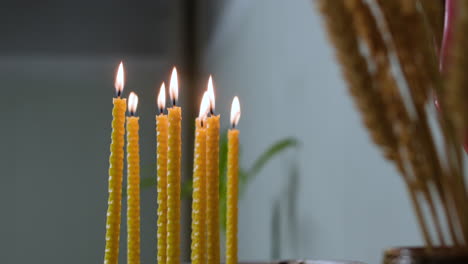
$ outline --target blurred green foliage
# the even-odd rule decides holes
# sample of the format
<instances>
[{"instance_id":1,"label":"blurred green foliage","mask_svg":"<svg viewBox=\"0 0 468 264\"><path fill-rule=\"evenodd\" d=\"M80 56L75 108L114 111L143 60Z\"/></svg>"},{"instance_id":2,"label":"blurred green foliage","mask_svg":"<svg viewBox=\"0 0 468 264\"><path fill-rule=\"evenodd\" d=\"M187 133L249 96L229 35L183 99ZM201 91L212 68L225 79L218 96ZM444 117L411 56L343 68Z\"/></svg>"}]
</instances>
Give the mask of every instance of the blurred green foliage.
<instances>
[{"instance_id":1,"label":"blurred green foliage","mask_svg":"<svg viewBox=\"0 0 468 264\"><path fill-rule=\"evenodd\" d=\"M266 164L279 154L288 149L298 147L299 143L297 139L289 137L277 141L265 150L254 162L250 168L243 167L241 163L239 166L239 187L240 196L248 183L255 178ZM219 163L219 191L220 213L220 220L221 226L224 230L226 226L226 199L227 179L226 175L227 169L227 154L228 150L227 133L225 130L221 135L220 140ZM192 178L182 184L181 197L183 199L187 199L191 198L192 192ZM142 177L140 183L141 189L152 187L156 189L156 176ZM149 175L154 174L154 166L142 168L141 175Z\"/></svg>"}]
</instances>

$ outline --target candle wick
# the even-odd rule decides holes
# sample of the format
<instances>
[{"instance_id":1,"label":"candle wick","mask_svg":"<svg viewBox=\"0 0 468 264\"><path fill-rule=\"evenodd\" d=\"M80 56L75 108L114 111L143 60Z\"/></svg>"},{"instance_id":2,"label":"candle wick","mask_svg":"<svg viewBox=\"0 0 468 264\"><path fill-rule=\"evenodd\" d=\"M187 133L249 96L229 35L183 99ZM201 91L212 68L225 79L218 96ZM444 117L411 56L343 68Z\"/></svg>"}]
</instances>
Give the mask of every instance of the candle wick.
<instances>
[{"instance_id":1,"label":"candle wick","mask_svg":"<svg viewBox=\"0 0 468 264\"><path fill-rule=\"evenodd\" d=\"M201 127L203 127L203 119L200 120Z\"/></svg>"},{"instance_id":2,"label":"candle wick","mask_svg":"<svg viewBox=\"0 0 468 264\"><path fill-rule=\"evenodd\" d=\"M231 125L232 129L235 129L236 128L236 124L233 122Z\"/></svg>"},{"instance_id":3,"label":"candle wick","mask_svg":"<svg viewBox=\"0 0 468 264\"><path fill-rule=\"evenodd\" d=\"M160 107L162 108L159 108L159 114L163 114L164 108Z\"/></svg>"},{"instance_id":4,"label":"candle wick","mask_svg":"<svg viewBox=\"0 0 468 264\"><path fill-rule=\"evenodd\" d=\"M175 106L176 106L176 99L174 99L176 98L172 99L172 105Z\"/></svg>"},{"instance_id":5,"label":"candle wick","mask_svg":"<svg viewBox=\"0 0 468 264\"><path fill-rule=\"evenodd\" d=\"M130 111L130 116L134 117L133 116L135 115L134 111Z\"/></svg>"},{"instance_id":6,"label":"candle wick","mask_svg":"<svg viewBox=\"0 0 468 264\"><path fill-rule=\"evenodd\" d=\"M214 115L214 109L212 108L210 108L210 113L213 117Z\"/></svg>"},{"instance_id":7,"label":"candle wick","mask_svg":"<svg viewBox=\"0 0 468 264\"><path fill-rule=\"evenodd\" d=\"M116 97L119 98L121 97L121 90L117 90L116 93Z\"/></svg>"}]
</instances>

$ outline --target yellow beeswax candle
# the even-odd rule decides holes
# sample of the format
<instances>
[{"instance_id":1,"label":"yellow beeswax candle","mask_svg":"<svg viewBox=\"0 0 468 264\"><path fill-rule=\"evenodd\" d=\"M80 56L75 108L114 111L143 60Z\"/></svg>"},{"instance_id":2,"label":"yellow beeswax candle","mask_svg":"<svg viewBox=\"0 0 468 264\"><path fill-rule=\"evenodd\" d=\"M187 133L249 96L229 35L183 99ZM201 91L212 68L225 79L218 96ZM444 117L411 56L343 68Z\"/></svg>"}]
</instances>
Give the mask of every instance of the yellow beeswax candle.
<instances>
[{"instance_id":1,"label":"yellow beeswax candle","mask_svg":"<svg viewBox=\"0 0 468 264\"><path fill-rule=\"evenodd\" d=\"M203 121L206 116L209 104L206 91L201 104L199 117L196 120L194 157L193 174L193 184L192 207L192 230L191 237L192 241L191 248L191 258L192 264L206 264L206 253L207 249L206 244L206 180L205 176L206 174L206 130L204 126Z\"/></svg>"},{"instance_id":2,"label":"yellow beeswax candle","mask_svg":"<svg viewBox=\"0 0 468 264\"><path fill-rule=\"evenodd\" d=\"M111 152L109 162L110 163L109 170L108 191L109 193L106 226L106 242L104 262L106 264L114 264L118 263L119 245L121 214L121 205L122 185L123 171L124 145L125 123L126 99L119 98L124 88L123 66L120 62L115 84L117 98L112 99L114 105L112 113L113 114L111 144L110 150Z\"/></svg>"},{"instance_id":3,"label":"yellow beeswax candle","mask_svg":"<svg viewBox=\"0 0 468 264\"><path fill-rule=\"evenodd\" d=\"M219 242L220 238L219 229L219 154L219 129L220 125L219 120L220 117L214 115L214 93L211 75L208 82L208 95L210 102L210 110L212 114L206 121L206 172L207 194L207 264L219 264L220 260L220 246Z\"/></svg>"},{"instance_id":4,"label":"yellow beeswax candle","mask_svg":"<svg viewBox=\"0 0 468 264\"><path fill-rule=\"evenodd\" d=\"M171 78L170 85L170 96L173 106L168 109L168 142L167 165L167 252L166 254L167 264L180 264L180 197L181 171L180 173L181 165L181 108L176 105L178 92L177 73L176 69L174 67Z\"/></svg>"},{"instance_id":5,"label":"yellow beeswax candle","mask_svg":"<svg viewBox=\"0 0 468 264\"><path fill-rule=\"evenodd\" d=\"M238 242L237 244L238 214L238 209L237 205L238 201L238 165L239 137L238 139L239 130L235 129L240 117L240 106L238 98L235 97L232 104L231 113L231 121L232 129L229 129L228 134L228 154L227 177L227 214L226 237L226 264L237 264L237 250Z\"/></svg>"},{"instance_id":6,"label":"yellow beeswax candle","mask_svg":"<svg viewBox=\"0 0 468 264\"><path fill-rule=\"evenodd\" d=\"M138 102L138 97L132 92L129 96L129 110L131 116L127 118L127 264L140 264L140 167L139 144L139 117L134 116Z\"/></svg>"},{"instance_id":7,"label":"yellow beeswax candle","mask_svg":"<svg viewBox=\"0 0 468 264\"><path fill-rule=\"evenodd\" d=\"M158 207L157 216L158 214L157 223L157 260L158 264L166 264L166 254L167 248L166 244L167 226L167 151L168 129L168 122L167 115L164 114L165 102L165 85L163 83L160 89L158 100L158 107L160 114L156 116L156 129L157 151L157 201Z\"/></svg>"}]
</instances>

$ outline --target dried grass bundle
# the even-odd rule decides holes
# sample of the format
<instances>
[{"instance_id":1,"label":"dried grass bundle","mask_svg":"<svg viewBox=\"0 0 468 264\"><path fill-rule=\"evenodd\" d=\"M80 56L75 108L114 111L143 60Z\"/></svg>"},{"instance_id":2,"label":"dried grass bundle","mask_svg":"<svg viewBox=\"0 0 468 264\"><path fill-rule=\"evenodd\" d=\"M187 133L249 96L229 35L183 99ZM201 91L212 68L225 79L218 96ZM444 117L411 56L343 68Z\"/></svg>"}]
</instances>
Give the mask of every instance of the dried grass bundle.
<instances>
[{"instance_id":1,"label":"dried grass bundle","mask_svg":"<svg viewBox=\"0 0 468 264\"><path fill-rule=\"evenodd\" d=\"M369 70L365 57L360 53L359 48L358 40L354 29L349 27L353 22L350 12L345 7L343 1L320 1L320 8L325 16L330 38L337 48L337 53L336 55L342 66L342 71L345 78L349 85L350 92L354 97L357 105L363 116L363 120L369 131L375 143L381 147L385 156L391 160L396 159L396 140L387 117L381 97L379 97L376 90L375 83ZM336 21L335 17L342 18Z\"/></svg>"},{"instance_id":2,"label":"dried grass bundle","mask_svg":"<svg viewBox=\"0 0 468 264\"><path fill-rule=\"evenodd\" d=\"M466 56L466 52L468 45L468 36L466 30L468 27L468 1L459 1L458 9L459 9L455 26L454 43L453 52L450 54L451 70L448 74L447 98L446 103L452 114L454 125L457 130L457 134L460 138L463 134L463 132L468 126L468 71L467 73L468 65L468 56Z\"/></svg>"},{"instance_id":3,"label":"dried grass bundle","mask_svg":"<svg viewBox=\"0 0 468 264\"><path fill-rule=\"evenodd\" d=\"M468 2L462 3L456 25L455 46L452 56L452 70L445 81L438 69L438 50L442 37L443 19L443 9L440 1L402 0L353 0L341 1L317 0L318 7L324 18L329 38L335 47L336 55L351 93L360 111L366 126L374 142L382 149L385 156L395 163L407 186L427 247L453 245L468 250L468 203L466 187L463 174L463 164L461 148L462 133L468 126L468 95L468 75L463 74L468 70L468 57L463 56L463 47L468 47L468 36L462 33L468 29ZM442 149L436 146L434 138L435 131L430 125L431 114L429 110L432 96L435 90L442 99L443 110L438 116L438 128L443 136ZM397 82L398 76L405 82ZM373 71L369 71L369 65L373 66ZM370 55L365 58L363 51ZM423 208L427 209L425 214Z\"/></svg>"},{"instance_id":4,"label":"dried grass bundle","mask_svg":"<svg viewBox=\"0 0 468 264\"><path fill-rule=\"evenodd\" d=\"M443 1L434 1L420 0L419 2L421 6L426 17L426 21L430 26L431 33L433 34L435 45L439 49L442 42L443 27L444 13Z\"/></svg>"}]
</instances>

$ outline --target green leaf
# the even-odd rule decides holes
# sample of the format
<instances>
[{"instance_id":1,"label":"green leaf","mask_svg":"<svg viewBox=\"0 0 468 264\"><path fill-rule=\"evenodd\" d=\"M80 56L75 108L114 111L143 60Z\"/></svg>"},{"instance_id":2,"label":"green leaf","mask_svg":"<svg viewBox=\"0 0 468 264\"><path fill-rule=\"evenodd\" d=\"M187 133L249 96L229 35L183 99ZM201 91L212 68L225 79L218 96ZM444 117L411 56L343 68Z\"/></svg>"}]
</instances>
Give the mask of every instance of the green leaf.
<instances>
[{"instance_id":1,"label":"green leaf","mask_svg":"<svg viewBox=\"0 0 468 264\"><path fill-rule=\"evenodd\" d=\"M219 205L219 216L220 226L223 231L227 230L226 229L227 223L227 204L226 195L221 196L220 194Z\"/></svg>"},{"instance_id":2,"label":"green leaf","mask_svg":"<svg viewBox=\"0 0 468 264\"><path fill-rule=\"evenodd\" d=\"M147 188L152 187L156 188L157 179L156 170L156 165L157 164L153 163L149 165L147 164L142 166L141 169L140 174L141 176L146 175L152 175L147 177L142 177L140 180L140 188L143 189Z\"/></svg>"},{"instance_id":3,"label":"green leaf","mask_svg":"<svg viewBox=\"0 0 468 264\"><path fill-rule=\"evenodd\" d=\"M141 178L140 183L140 188L142 189L150 187L152 187L156 188L156 180L157 182L156 176L152 177L149 177Z\"/></svg>"},{"instance_id":4,"label":"green leaf","mask_svg":"<svg viewBox=\"0 0 468 264\"><path fill-rule=\"evenodd\" d=\"M228 143L227 136L227 130L223 130L221 133L220 139L219 162L219 217L220 225L222 230L226 229L226 206L227 184L227 176L226 178L227 168Z\"/></svg>"},{"instance_id":5,"label":"green leaf","mask_svg":"<svg viewBox=\"0 0 468 264\"><path fill-rule=\"evenodd\" d=\"M219 156L219 190L220 194L225 193L227 181L226 175L227 169L227 163L228 147L227 132L226 130L221 133L220 139Z\"/></svg>"},{"instance_id":6,"label":"green leaf","mask_svg":"<svg viewBox=\"0 0 468 264\"><path fill-rule=\"evenodd\" d=\"M272 160L276 156L288 149L299 145L298 139L293 138L286 138L276 142L263 152L259 158L255 161L253 165L249 170L245 170L244 168L240 167L238 173L240 190L239 191L241 196L248 182L256 176L266 164ZM220 209L220 225L223 232L226 228L227 203L226 190L227 187L226 182L226 168L223 168L222 174L220 170L220 197L219 201ZM226 142L226 163L227 161L227 140ZM220 158L220 165L221 163L221 156ZM224 185L221 186L222 181Z\"/></svg>"},{"instance_id":7,"label":"green leaf","mask_svg":"<svg viewBox=\"0 0 468 264\"><path fill-rule=\"evenodd\" d=\"M242 197L243 192L245 188L244 188L247 184L249 179L249 175L245 169L241 168L240 167L238 172L239 186L239 197Z\"/></svg>"},{"instance_id":8,"label":"green leaf","mask_svg":"<svg viewBox=\"0 0 468 264\"><path fill-rule=\"evenodd\" d=\"M268 163L276 156L288 149L299 145L298 139L292 138L285 138L274 143L257 158L250 169L245 169L240 164L238 175L239 179L240 195L242 197L242 193L249 181L253 179L264 167ZM226 176L227 170L227 155L228 149L227 130L223 130L220 135L219 164L219 193L220 225L222 230L226 230L226 219L227 207L226 203L227 197L227 180ZM193 188L193 182L191 178L183 183L181 187L181 199L191 199ZM151 187L156 188L157 180L155 175L153 176L141 178L140 187L142 189ZM155 169L154 165L142 167L141 175L150 175L154 173ZM124 188L124 196L126 190Z\"/></svg>"},{"instance_id":9,"label":"green leaf","mask_svg":"<svg viewBox=\"0 0 468 264\"><path fill-rule=\"evenodd\" d=\"M238 173L239 184L242 186L243 185L247 184L248 180L248 176L249 176L246 170L242 168L239 168Z\"/></svg>"},{"instance_id":10,"label":"green leaf","mask_svg":"<svg viewBox=\"0 0 468 264\"><path fill-rule=\"evenodd\" d=\"M253 165L248 172L247 177L247 178L251 178L256 176L267 163L278 154L289 148L298 146L299 145L299 141L297 139L293 138L286 138L276 142L276 143L271 146L255 161Z\"/></svg>"},{"instance_id":11,"label":"green leaf","mask_svg":"<svg viewBox=\"0 0 468 264\"><path fill-rule=\"evenodd\" d=\"M190 179L186 181L182 184L181 191L181 199L185 199L186 198L190 199L192 197L193 187L193 181L191 177Z\"/></svg>"}]
</instances>

